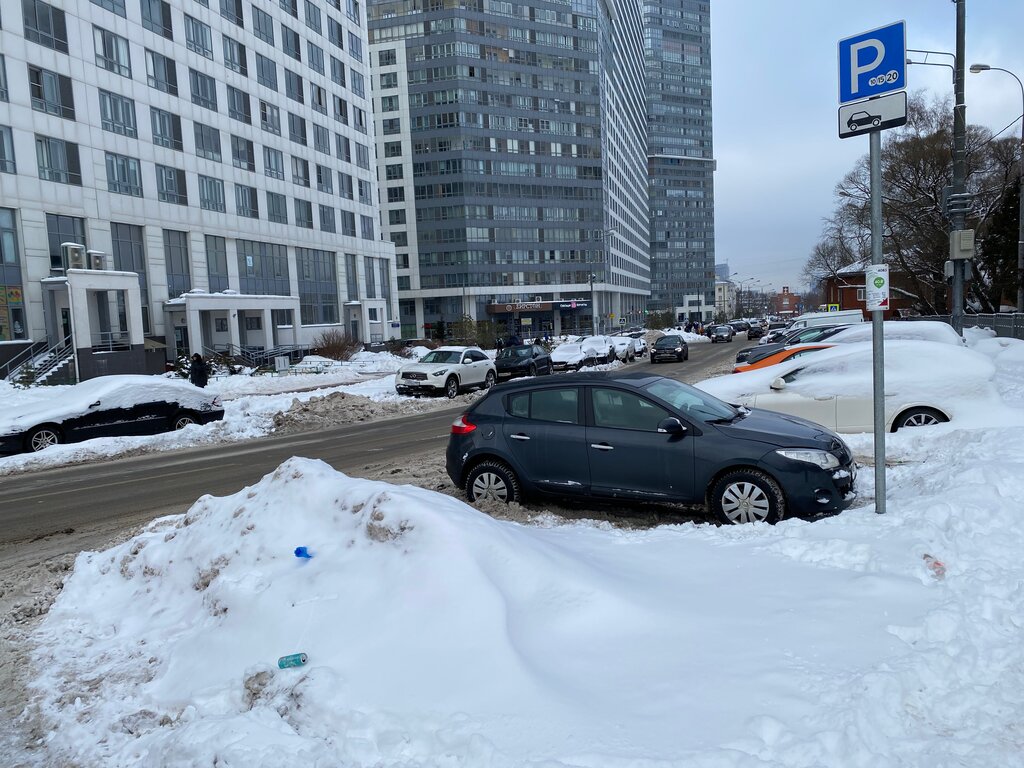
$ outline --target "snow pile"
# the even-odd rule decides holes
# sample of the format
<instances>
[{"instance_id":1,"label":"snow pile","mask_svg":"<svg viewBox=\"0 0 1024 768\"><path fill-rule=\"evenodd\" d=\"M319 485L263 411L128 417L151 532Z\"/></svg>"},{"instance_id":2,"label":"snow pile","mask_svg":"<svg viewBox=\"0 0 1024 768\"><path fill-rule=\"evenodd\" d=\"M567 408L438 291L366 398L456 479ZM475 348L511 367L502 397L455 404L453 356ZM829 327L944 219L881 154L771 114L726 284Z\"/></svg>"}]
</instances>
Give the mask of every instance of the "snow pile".
<instances>
[{"instance_id":1,"label":"snow pile","mask_svg":"<svg viewBox=\"0 0 1024 768\"><path fill-rule=\"evenodd\" d=\"M658 332L663 335L672 335L681 336L688 344L699 343L710 343L710 338L706 335L687 332L681 328L671 327L663 329ZM710 328L714 324L707 326Z\"/></svg>"},{"instance_id":2,"label":"snow pile","mask_svg":"<svg viewBox=\"0 0 1024 768\"><path fill-rule=\"evenodd\" d=\"M186 515L156 521L141 535L104 553L84 553L35 638L37 718L51 764L123 766L200 764L501 767L524 766L737 766L945 765L982 766L1019 764L1024 659L1020 616L1024 615L1024 533L1018 479L1024 475L1024 437L1020 430L919 430L894 442L888 516L864 506L827 520L727 528L689 524L633 532L585 523L539 528L492 520L457 500L417 488L349 478L320 462L292 458L253 487L226 498L202 497ZM277 669L278 656L308 653L305 667ZM861 492L871 496L871 472L861 472ZM297 546L308 547L312 560L293 556Z\"/></svg>"}]
</instances>

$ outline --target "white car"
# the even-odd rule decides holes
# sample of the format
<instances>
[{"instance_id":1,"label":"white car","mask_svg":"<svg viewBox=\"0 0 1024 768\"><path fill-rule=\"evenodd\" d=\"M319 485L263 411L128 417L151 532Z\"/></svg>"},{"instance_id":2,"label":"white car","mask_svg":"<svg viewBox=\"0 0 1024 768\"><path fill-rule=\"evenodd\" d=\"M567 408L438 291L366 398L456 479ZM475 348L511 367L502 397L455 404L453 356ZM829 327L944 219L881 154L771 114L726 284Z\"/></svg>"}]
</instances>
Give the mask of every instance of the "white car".
<instances>
[{"instance_id":1,"label":"white car","mask_svg":"<svg viewBox=\"0 0 1024 768\"><path fill-rule=\"evenodd\" d=\"M614 345L609 337L601 336L590 336L575 342L569 342L563 343L554 348L551 353L552 366L554 370L579 369L584 366L607 362L615 358Z\"/></svg>"},{"instance_id":2,"label":"white car","mask_svg":"<svg viewBox=\"0 0 1024 768\"><path fill-rule=\"evenodd\" d=\"M897 320L883 322L883 336L886 341L895 340L909 340L930 341L961 346L966 346L966 340L948 324L940 321L918 321ZM858 323L846 327L825 339L822 343L840 344L871 341L873 334L873 323Z\"/></svg>"},{"instance_id":3,"label":"white car","mask_svg":"<svg viewBox=\"0 0 1024 768\"><path fill-rule=\"evenodd\" d=\"M873 428L872 346L869 341L838 345L792 361L757 370L713 378L699 383L697 387L730 403L760 408L806 418L838 432L851 433L871 432ZM995 371L993 362L984 355L961 346L930 341L887 340L885 344L885 415L887 432L905 427L929 425L949 421L970 410L1003 408L1002 402L992 381Z\"/></svg>"},{"instance_id":4,"label":"white car","mask_svg":"<svg viewBox=\"0 0 1024 768\"><path fill-rule=\"evenodd\" d=\"M636 339L629 336L616 336L612 338L615 350L615 356L620 360L628 362L635 360L639 353L637 347Z\"/></svg>"},{"instance_id":5,"label":"white car","mask_svg":"<svg viewBox=\"0 0 1024 768\"><path fill-rule=\"evenodd\" d=\"M404 366L396 373L395 386L397 394L443 394L452 399L468 387L490 388L496 382L496 371L494 363L480 348L469 346L444 346L429 352L418 361Z\"/></svg>"}]
</instances>

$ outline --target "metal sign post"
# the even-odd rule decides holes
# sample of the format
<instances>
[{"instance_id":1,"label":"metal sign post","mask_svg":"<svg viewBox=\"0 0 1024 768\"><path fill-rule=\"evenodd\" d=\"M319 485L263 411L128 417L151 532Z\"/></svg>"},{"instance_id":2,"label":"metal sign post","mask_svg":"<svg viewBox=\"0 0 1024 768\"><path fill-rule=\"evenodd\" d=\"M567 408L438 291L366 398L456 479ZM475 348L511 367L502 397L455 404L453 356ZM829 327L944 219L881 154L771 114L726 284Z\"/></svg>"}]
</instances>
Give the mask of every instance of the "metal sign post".
<instances>
[{"instance_id":1,"label":"metal sign post","mask_svg":"<svg viewBox=\"0 0 1024 768\"><path fill-rule=\"evenodd\" d=\"M877 514L886 514L885 431L884 364L884 339L883 312L879 307L871 311L872 333L873 411L874 447L875 510ZM882 265L882 243L883 229L881 183L881 136L879 131L870 133L870 213L872 256L872 268ZM886 279L886 293L889 284Z\"/></svg>"}]
</instances>

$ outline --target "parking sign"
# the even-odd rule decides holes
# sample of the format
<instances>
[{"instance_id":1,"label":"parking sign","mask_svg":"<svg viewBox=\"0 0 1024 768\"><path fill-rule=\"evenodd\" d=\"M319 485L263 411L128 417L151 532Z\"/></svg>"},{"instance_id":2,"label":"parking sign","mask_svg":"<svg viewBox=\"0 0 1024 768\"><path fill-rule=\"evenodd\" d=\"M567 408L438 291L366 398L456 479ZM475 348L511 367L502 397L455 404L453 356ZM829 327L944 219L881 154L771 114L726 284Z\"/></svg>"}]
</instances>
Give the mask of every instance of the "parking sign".
<instances>
[{"instance_id":1,"label":"parking sign","mask_svg":"<svg viewBox=\"0 0 1024 768\"><path fill-rule=\"evenodd\" d=\"M839 103L844 104L906 88L906 28L904 20L847 38L839 41Z\"/></svg>"}]
</instances>

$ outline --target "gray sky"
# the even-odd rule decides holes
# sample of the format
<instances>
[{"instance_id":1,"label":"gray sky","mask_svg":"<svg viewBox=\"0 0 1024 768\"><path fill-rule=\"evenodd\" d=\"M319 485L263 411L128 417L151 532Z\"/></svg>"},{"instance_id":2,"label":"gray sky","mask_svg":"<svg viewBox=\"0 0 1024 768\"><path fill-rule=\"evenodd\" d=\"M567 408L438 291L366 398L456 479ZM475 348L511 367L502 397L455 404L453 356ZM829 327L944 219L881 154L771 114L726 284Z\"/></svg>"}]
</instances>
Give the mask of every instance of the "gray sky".
<instances>
[{"instance_id":1,"label":"gray sky","mask_svg":"<svg viewBox=\"0 0 1024 768\"><path fill-rule=\"evenodd\" d=\"M953 51L955 47L955 4L944 0L711 0L714 149L716 160L716 258L740 278L756 278L776 291L787 285L794 293L802 287L801 271L834 205L834 187L868 149L867 137L838 139L838 40L903 19L907 24L907 48ZM1024 81L1024 0L966 0L966 64L983 63L1008 69ZM1024 108L1020 86L1003 72L966 73L966 120L998 131L1019 116ZM907 70L908 89L952 98L952 71L945 67L910 65ZM1018 120L1002 135L1020 138L1022 125ZM950 57L931 57L930 61L951 61Z\"/></svg>"}]
</instances>

